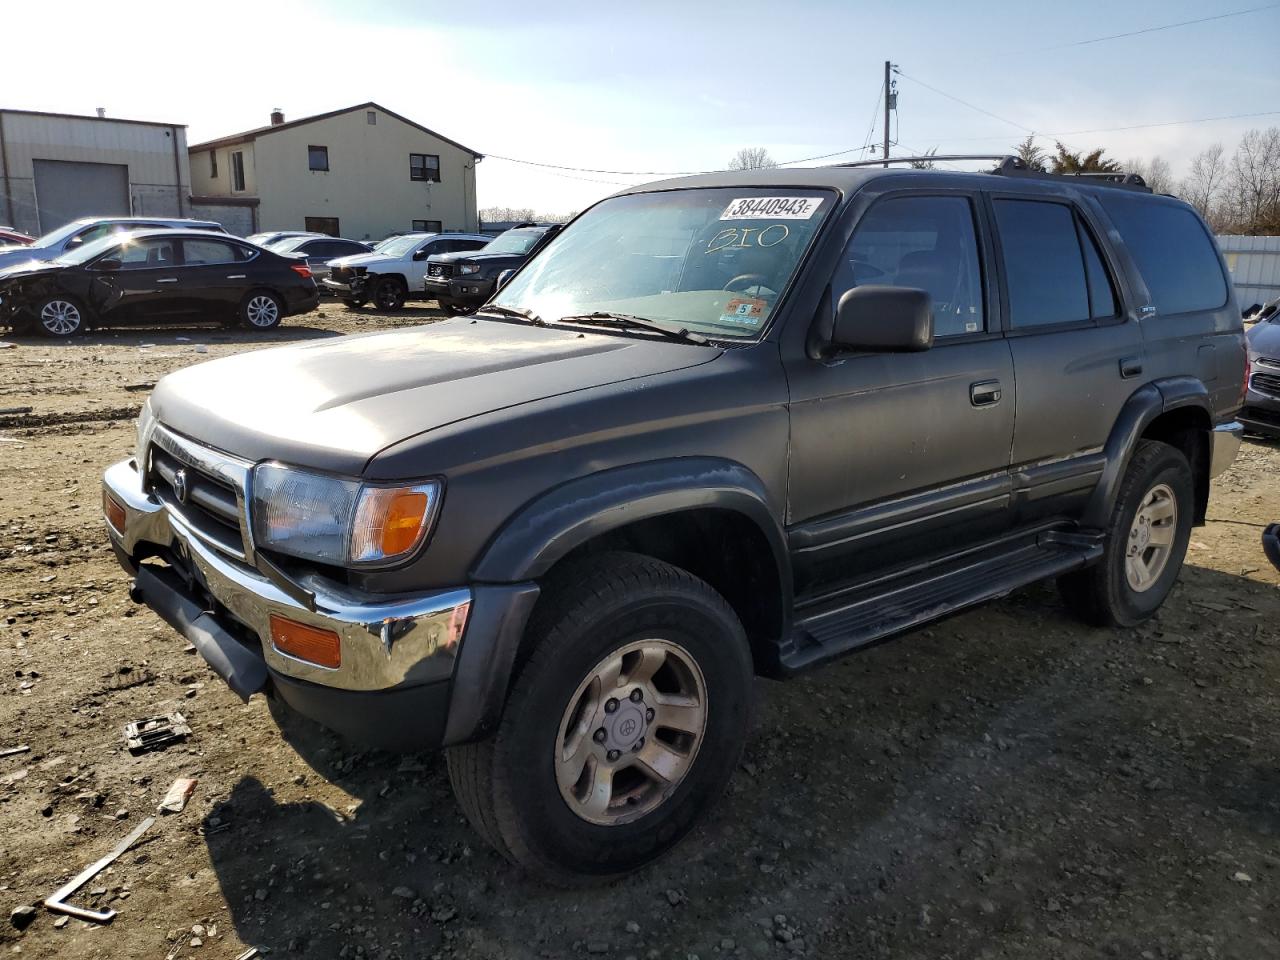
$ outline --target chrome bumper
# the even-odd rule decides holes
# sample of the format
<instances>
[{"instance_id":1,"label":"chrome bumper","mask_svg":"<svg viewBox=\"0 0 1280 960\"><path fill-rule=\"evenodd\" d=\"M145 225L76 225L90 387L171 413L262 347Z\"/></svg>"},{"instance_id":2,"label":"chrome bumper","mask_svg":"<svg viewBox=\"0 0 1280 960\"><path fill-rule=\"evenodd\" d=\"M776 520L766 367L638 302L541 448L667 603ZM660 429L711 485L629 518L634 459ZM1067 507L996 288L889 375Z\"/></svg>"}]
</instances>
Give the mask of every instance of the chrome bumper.
<instances>
[{"instance_id":1,"label":"chrome bumper","mask_svg":"<svg viewBox=\"0 0 1280 960\"><path fill-rule=\"evenodd\" d=\"M135 557L143 544L166 548L183 558L204 587L232 617L259 636L267 667L277 674L342 690L377 691L449 679L471 607L471 590L462 588L396 598L358 592L319 577L310 577L301 585L314 594L314 611L297 602L254 568L221 553L198 537L176 516L146 492L132 460L110 466L103 478L104 493L124 509L124 529L118 530L106 523L112 541L126 557ZM339 634L342 664L333 670L291 657L272 646L269 618L274 614Z\"/></svg>"},{"instance_id":2,"label":"chrome bumper","mask_svg":"<svg viewBox=\"0 0 1280 960\"><path fill-rule=\"evenodd\" d=\"M1216 426L1211 433L1210 476L1216 477L1230 467L1235 458L1240 447L1244 431L1243 425L1236 421Z\"/></svg>"}]
</instances>

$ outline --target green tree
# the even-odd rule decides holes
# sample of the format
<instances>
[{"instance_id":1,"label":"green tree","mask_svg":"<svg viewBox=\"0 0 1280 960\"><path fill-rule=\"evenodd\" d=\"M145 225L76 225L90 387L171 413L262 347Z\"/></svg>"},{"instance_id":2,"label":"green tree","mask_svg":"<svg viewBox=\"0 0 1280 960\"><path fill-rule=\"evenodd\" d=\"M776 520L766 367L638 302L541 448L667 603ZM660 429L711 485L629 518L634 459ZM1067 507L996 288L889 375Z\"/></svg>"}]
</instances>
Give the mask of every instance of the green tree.
<instances>
[{"instance_id":1,"label":"green tree","mask_svg":"<svg viewBox=\"0 0 1280 960\"><path fill-rule=\"evenodd\" d=\"M1071 152L1062 142L1057 142L1054 155L1050 159L1050 172L1057 174L1102 173L1121 173L1121 167L1117 162L1103 156L1104 148L1099 147L1086 154L1081 151Z\"/></svg>"},{"instance_id":2,"label":"green tree","mask_svg":"<svg viewBox=\"0 0 1280 960\"><path fill-rule=\"evenodd\" d=\"M1045 172L1046 168L1046 160L1045 151L1035 141L1034 135L1029 135L1018 144L1015 151L1017 156L1023 161L1029 170Z\"/></svg>"}]
</instances>

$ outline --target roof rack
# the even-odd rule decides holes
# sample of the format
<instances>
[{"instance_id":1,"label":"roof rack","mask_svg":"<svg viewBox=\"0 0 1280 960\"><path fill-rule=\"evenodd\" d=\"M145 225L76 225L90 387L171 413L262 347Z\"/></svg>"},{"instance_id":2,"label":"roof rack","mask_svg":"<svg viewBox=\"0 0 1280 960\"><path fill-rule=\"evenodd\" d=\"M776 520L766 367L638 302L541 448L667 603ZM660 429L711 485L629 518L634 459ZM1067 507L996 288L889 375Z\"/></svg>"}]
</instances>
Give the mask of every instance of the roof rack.
<instances>
[{"instance_id":1,"label":"roof rack","mask_svg":"<svg viewBox=\"0 0 1280 960\"><path fill-rule=\"evenodd\" d=\"M1149 193L1153 192L1139 174L1120 172L1097 172L1069 174L1057 174L1031 169L1019 156L1007 154L954 154L950 155L927 155L870 160L843 163L834 165L845 168L873 167L891 164L941 162L971 160L996 160L1000 162L989 173L999 176L1069 182L1077 182L1082 178L1087 179L1098 185Z\"/></svg>"}]
</instances>

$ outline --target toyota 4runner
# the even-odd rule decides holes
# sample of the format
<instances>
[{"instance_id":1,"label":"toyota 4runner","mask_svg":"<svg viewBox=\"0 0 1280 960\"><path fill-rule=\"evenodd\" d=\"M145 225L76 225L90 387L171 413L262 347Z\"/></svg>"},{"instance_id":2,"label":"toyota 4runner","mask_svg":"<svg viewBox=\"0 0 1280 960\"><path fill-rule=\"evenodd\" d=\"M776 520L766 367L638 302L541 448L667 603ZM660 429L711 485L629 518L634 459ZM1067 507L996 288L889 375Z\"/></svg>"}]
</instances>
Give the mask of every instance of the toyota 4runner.
<instances>
[{"instance_id":1,"label":"toyota 4runner","mask_svg":"<svg viewBox=\"0 0 1280 960\"><path fill-rule=\"evenodd\" d=\"M344 735L393 749L445 748L457 798L479 833L511 860L554 882L613 876L636 868L675 844L712 805L736 766L749 726L753 674L781 678L1045 577L1058 579L1066 604L1093 623L1128 628L1152 616L1175 584L1193 526L1204 522L1210 479L1236 455L1246 356L1240 313L1214 240L1193 208L1125 176L1109 180L1034 174L1008 158L992 174L848 167L713 174L630 188L588 209L526 263L473 318L222 358L165 376L142 409L136 455L105 472L104 509L112 545L134 581L131 593L184 635L241 698L263 692Z\"/></svg>"}]
</instances>

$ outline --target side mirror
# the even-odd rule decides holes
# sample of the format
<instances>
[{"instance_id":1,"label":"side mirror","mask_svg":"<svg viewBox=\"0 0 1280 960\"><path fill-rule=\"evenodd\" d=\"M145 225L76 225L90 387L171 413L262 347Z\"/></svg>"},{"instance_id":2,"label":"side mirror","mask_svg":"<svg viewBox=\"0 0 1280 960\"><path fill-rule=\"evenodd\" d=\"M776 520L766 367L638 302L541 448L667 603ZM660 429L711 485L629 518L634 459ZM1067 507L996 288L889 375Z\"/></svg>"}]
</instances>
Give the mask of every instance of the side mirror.
<instances>
[{"instance_id":1,"label":"side mirror","mask_svg":"<svg viewBox=\"0 0 1280 960\"><path fill-rule=\"evenodd\" d=\"M508 268L501 271L497 276L495 288L495 291L502 288L508 282L515 272L515 268Z\"/></svg>"},{"instance_id":2,"label":"side mirror","mask_svg":"<svg viewBox=\"0 0 1280 960\"><path fill-rule=\"evenodd\" d=\"M109 272L118 271L121 267L121 260L112 258L107 258L98 261L94 266L96 270Z\"/></svg>"},{"instance_id":3,"label":"side mirror","mask_svg":"<svg viewBox=\"0 0 1280 960\"><path fill-rule=\"evenodd\" d=\"M419 261L426 260L430 255L430 249L424 249L414 252L412 259L415 261Z\"/></svg>"},{"instance_id":4,"label":"side mirror","mask_svg":"<svg viewBox=\"0 0 1280 960\"><path fill-rule=\"evenodd\" d=\"M833 346L844 350L882 352L917 352L929 349L933 344L933 325L931 297L925 290L879 285L864 285L847 290L839 299L832 337Z\"/></svg>"}]
</instances>

